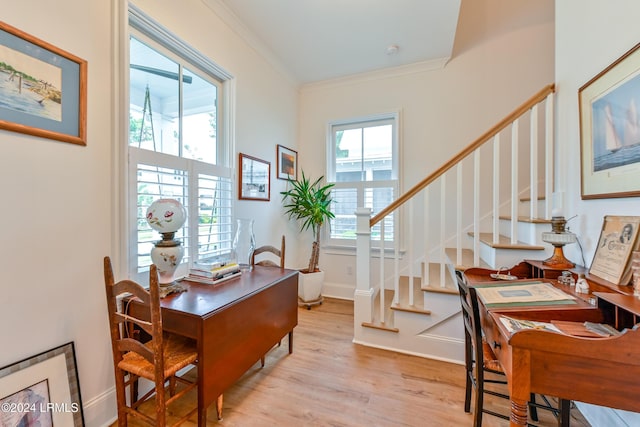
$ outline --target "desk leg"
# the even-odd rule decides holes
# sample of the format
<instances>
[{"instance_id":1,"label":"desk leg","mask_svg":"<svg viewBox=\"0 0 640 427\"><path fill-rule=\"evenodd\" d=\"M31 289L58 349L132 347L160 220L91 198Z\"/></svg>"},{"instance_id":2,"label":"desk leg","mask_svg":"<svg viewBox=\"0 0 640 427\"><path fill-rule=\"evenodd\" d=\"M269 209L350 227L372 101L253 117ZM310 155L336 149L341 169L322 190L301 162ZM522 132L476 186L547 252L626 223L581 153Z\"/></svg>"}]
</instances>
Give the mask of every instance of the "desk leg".
<instances>
[{"instance_id":1,"label":"desk leg","mask_svg":"<svg viewBox=\"0 0 640 427\"><path fill-rule=\"evenodd\" d=\"M207 408L203 406L205 405L203 404L199 404L197 412L198 412L198 427L206 427L207 423ZM201 401L200 397L198 400Z\"/></svg>"},{"instance_id":2,"label":"desk leg","mask_svg":"<svg viewBox=\"0 0 640 427\"><path fill-rule=\"evenodd\" d=\"M289 354L292 354L293 350L293 331L294 330L290 331L288 335L289 339Z\"/></svg>"},{"instance_id":3,"label":"desk leg","mask_svg":"<svg viewBox=\"0 0 640 427\"><path fill-rule=\"evenodd\" d=\"M216 402L217 410L217 416L218 420L222 420L223 406L223 394L220 394L217 399L217 404Z\"/></svg>"},{"instance_id":4,"label":"desk leg","mask_svg":"<svg viewBox=\"0 0 640 427\"><path fill-rule=\"evenodd\" d=\"M527 412L528 402L525 400L518 400L511 398L511 406L510 427L524 426L528 426L528 416Z\"/></svg>"}]
</instances>

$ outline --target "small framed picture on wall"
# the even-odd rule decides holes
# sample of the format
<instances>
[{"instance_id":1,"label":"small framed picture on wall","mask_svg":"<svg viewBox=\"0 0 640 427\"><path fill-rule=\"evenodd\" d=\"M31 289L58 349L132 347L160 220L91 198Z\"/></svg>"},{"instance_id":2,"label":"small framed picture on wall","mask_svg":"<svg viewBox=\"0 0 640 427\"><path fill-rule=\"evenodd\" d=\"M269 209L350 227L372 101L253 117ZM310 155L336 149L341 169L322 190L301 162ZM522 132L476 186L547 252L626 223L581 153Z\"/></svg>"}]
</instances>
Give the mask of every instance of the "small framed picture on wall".
<instances>
[{"instance_id":1,"label":"small framed picture on wall","mask_svg":"<svg viewBox=\"0 0 640 427\"><path fill-rule=\"evenodd\" d=\"M277 145L277 178L285 180L289 179L296 180L297 178L297 152L281 145Z\"/></svg>"}]
</instances>

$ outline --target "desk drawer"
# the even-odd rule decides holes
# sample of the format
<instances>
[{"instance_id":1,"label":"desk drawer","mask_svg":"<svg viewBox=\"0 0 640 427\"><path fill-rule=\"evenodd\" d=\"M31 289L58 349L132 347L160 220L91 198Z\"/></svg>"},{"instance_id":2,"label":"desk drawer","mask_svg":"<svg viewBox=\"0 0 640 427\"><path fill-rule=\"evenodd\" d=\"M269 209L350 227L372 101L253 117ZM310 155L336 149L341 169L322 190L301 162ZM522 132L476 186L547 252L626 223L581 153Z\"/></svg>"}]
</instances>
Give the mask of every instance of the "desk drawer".
<instances>
[{"instance_id":1,"label":"desk drawer","mask_svg":"<svg viewBox=\"0 0 640 427\"><path fill-rule=\"evenodd\" d=\"M505 371L509 370L510 356L510 347L498 326L486 312L481 317L482 325L482 329L484 333L485 339L490 346L498 360L499 360Z\"/></svg>"}]
</instances>

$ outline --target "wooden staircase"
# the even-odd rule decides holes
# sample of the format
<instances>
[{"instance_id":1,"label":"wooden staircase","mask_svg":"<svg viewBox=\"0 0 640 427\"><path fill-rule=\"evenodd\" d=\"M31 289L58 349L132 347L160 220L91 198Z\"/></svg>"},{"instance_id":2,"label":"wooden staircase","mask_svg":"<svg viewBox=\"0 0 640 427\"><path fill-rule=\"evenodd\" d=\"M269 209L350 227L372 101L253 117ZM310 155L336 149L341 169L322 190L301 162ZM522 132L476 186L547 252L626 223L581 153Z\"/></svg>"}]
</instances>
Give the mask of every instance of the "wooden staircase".
<instances>
[{"instance_id":1,"label":"wooden staircase","mask_svg":"<svg viewBox=\"0 0 640 427\"><path fill-rule=\"evenodd\" d=\"M553 158L553 84L542 90L445 164L397 199L394 203L373 216L365 208L357 210L357 273L354 303L354 342L442 360L462 362L464 345L455 270L464 270L469 267L508 268L525 259L544 259L552 253L552 247L541 241L541 232L550 230L551 202L538 194L552 194ZM385 253L372 248L370 229L377 224L384 225L383 219L394 212L407 216L410 232L401 252L395 240L393 251L387 244ZM414 224L406 210L414 210L416 205L421 207L427 219L418 226L422 231L414 231ZM530 133L527 142L519 135L521 127ZM539 119L538 107L547 108L544 120ZM377 283L371 283L371 270L377 271ZM538 134L543 126L544 144L538 142ZM524 182L520 168L527 171L528 181ZM510 144L500 144L510 134ZM510 157L511 161L501 161L501 156ZM397 209L405 205L405 213ZM392 273L386 271L393 264ZM529 120L521 125L520 120Z\"/></svg>"},{"instance_id":2,"label":"wooden staircase","mask_svg":"<svg viewBox=\"0 0 640 427\"><path fill-rule=\"evenodd\" d=\"M380 321L380 315L376 314L372 322L362 322L363 327L373 328L398 333L398 328L394 327L394 311L400 311L430 316L432 311L425 308L425 300L429 298L429 294L433 293L457 296L458 292L454 274L455 270L463 270L474 267L473 261L474 255L472 249L462 249L462 264L455 264L456 254L456 248L445 248L445 254L447 258L446 267L445 283L440 283L440 263L431 263L428 269L429 280L423 281L421 277L413 277L414 287L409 286L410 277L403 275L399 277L399 288L398 303L394 302L395 292L389 289L385 290L385 319ZM515 262L508 262L497 268L513 266L523 259L530 258L541 259L549 250L549 246L538 245L520 241L513 244L508 236L500 235L498 241L494 243L492 233L480 233L480 242L494 252L507 251L510 255L500 259L515 258ZM520 216L517 221L532 224L542 224L549 225L552 221L541 219L531 219ZM375 306L374 313L379 313L380 297L375 297ZM493 268L481 259L480 267ZM413 306L410 302L409 292L413 292ZM537 253L533 258L522 254ZM473 237L474 233L468 232L469 237ZM423 268L422 276L427 269Z\"/></svg>"}]
</instances>

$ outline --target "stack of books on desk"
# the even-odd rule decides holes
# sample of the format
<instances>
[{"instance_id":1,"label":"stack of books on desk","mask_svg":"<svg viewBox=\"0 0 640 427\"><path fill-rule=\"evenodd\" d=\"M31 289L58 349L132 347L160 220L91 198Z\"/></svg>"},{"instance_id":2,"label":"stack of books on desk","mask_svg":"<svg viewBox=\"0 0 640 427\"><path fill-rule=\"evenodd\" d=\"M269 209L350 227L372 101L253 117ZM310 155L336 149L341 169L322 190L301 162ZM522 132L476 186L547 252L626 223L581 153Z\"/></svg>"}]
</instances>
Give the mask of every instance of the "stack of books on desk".
<instances>
[{"instance_id":1,"label":"stack of books on desk","mask_svg":"<svg viewBox=\"0 0 640 427\"><path fill-rule=\"evenodd\" d=\"M189 274L186 278L186 280L194 281L207 284L217 284L233 278L239 276L241 272L239 265L234 261L230 262L227 262L212 266L195 264L189 271Z\"/></svg>"}]
</instances>

